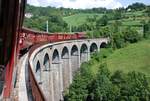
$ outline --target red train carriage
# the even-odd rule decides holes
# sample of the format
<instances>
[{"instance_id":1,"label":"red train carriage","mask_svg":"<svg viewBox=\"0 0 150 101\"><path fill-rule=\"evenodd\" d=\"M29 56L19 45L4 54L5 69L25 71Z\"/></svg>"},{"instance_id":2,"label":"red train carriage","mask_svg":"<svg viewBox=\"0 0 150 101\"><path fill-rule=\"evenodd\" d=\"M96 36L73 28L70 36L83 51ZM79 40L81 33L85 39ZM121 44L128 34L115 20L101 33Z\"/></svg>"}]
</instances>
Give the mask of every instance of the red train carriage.
<instances>
[{"instance_id":1,"label":"red train carriage","mask_svg":"<svg viewBox=\"0 0 150 101\"><path fill-rule=\"evenodd\" d=\"M22 29L22 33L20 33L20 45L21 51L24 50L26 50L27 51L29 47L35 44L41 43L44 42L55 42L59 41L70 40L81 39L86 38L86 36L84 32L80 32L72 34L66 33L54 33L38 32L30 29L24 28ZM25 52L21 52L21 54L23 53Z\"/></svg>"},{"instance_id":2,"label":"red train carriage","mask_svg":"<svg viewBox=\"0 0 150 101\"><path fill-rule=\"evenodd\" d=\"M85 32L77 32L79 33L75 33L77 37L77 39L83 39L87 38L85 34Z\"/></svg>"}]
</instances>

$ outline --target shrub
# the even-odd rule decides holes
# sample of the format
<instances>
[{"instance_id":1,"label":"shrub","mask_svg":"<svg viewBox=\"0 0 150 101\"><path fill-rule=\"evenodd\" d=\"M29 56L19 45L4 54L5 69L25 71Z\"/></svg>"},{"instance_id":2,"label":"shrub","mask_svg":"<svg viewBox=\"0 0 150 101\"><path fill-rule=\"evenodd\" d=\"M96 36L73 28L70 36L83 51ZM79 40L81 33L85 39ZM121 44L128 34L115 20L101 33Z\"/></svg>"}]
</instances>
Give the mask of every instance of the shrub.
<instances>
[{"instance_id":1,"label":"shrub","mask_svg":"<svg viewBox=\"0 0 150 101\"><path fill-rule=\"evenodd\" d=\"M136 30L130 28L126 28L122 33L123 33L124 39L126 42L134 43L139 41L142 37Z\"/></svg>"}]
</instances>

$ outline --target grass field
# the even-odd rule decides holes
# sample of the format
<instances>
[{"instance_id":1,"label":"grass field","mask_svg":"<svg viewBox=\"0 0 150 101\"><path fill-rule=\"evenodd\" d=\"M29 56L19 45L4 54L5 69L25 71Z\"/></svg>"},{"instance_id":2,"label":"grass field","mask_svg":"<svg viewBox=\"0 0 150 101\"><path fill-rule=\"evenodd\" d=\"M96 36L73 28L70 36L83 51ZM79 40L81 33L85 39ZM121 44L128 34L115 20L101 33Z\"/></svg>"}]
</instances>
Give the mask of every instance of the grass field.
<instances>
[{"instance_id":1,"label":"grass field","mask_svg":"<svg viewBox=\"0 0 150 101\"><path fill-rule=\"evenodd\" d=\"M63 19L65 22L72 26L77 26L82 24L86 22L87 17L92 17L96 15L98 19L99 18L102 17L103 14L95 14L91 13L93 14L89 14L85 13L87 14L83 13L79 13L81 14L77 14L65 17Z\"/></svg>"},{"instance_id":2,"label":"grass field","mask_svg":"<svg viewBox=\"0 0 150 101\"><path fill-rule=\"evenodd\" d=\"M113 73L114 71L119 70L120 70L126 73L130 71L136 71L141 72L145 74L150 78L150 40L145 40L134 44L130 44L130 45L124 48L120 49L117 50L112 52L113 53L108 52L108 48L106 51L106 49L102 50L101 51L98 55L102 55L105 52L109 53L108 57L102 60L102 62L104 62L108 63L107 64L108 69ZM101 62L94 61L91 62L93 62L91 68L92 71L94 75L96 74L101 63Z\"/></svg>"},{"instance_id":3,"label":"grass field","mask_svg":"<svg viewBox=\"0 0 150 101\"><path fill-rule=\"evenodd\" d=\"M147 41L142 41L138 43L132 44L124 48L114 51L114 53L109 56L106 61L107 61L107 65L110 71L122 70L123 72L136 71L142 72L146 74L148 76L150 76L150 40L145 40Z\"/></svg>"},{"instance_id":4,"label":"grass field","mask_svg":"<svg viewBox=\"0 0 150 101\"><path fill-rule=\"evenodd\" d=\"M134 20L129 20L127 21L122 21L122 24L125 25L133 26L136 25L142 25L140 21Z\"/></svg>"},{"instance_id":5,"label":"grass field","mask_svg":"<svg viewBox=\"0 0 150 101\"><path fill-rule=\"evenodd\" d=\"M63 19L65 22L72 26L77 26L82 24L86 22L87 17L92 17L96 15L97 16L97 20L98 19L103 16L103 14L99 14L91 13L92 14L88 13L80 13L78 14L77 14L65 17ZM122 23L122 25L129 26L135 25L133 26L138 25L142 25L141 21L149 18L143 18L143 11L137 11L135 12L127 12L122 14L125 16L130 18L126 19L122 19L120 20ZM107 23L110 24L114 22L114 20L111 20ZM108 13L108 19L110 15Z\"/></svg>"},{"instance_id":6,"label":"grass field","mask_svg":"<svg viewBox=\"0 0 150 101\"><path fill-rule=\"evenodd\" d=\"M142 23L142 19L135 20L131 19L120 19L122 20L117 20L119 21L123 24L121 25L130 26L135 26L136 25L137 26L142 25L141 21ZM115 21L116 20L112 20L107 23L111 24L115 22Z\"/></svg>"},{"instance_id":7,"label":"grass field","mask_svg":"<svg viewBox=\"0 0 150 101\"><path fill-rule=\"evenodd\" d=\"M136 16L134 17L143 16L143 12L145 11L137 11L135 12L129 12L125 13L125 16L131 17Z\"/></svg>"}]
</instances>

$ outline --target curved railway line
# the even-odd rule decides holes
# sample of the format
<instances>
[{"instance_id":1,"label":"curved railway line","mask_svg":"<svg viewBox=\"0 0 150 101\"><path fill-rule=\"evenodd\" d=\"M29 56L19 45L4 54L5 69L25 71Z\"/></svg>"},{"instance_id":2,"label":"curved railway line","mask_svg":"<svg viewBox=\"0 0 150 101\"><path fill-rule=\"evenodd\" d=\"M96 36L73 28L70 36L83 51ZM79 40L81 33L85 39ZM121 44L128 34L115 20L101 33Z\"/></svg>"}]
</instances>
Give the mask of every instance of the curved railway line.
<instances>
[{"instance_id":1,"label":"curved railway line","mask_svg":"<svg viewBox=\"0 0 150 101\"><path fill-rule=\"evenodd\" d=\"M44 101L46 100L44 95L36 80L36 78L32 70L30 62L30 58L34 51L39 47L48 43L53 43L62 41L73 40L82 40L86 38L86 34L82 32L78 32L74 34L59 33L47 34L49 33L35 31L28 29L22 27L26 2L26 0L3 0L1 1L0 2L0 51L0 99L7 100L12 100L26 101L31 100L40 101Z\"/></svg>"}]
</instances>

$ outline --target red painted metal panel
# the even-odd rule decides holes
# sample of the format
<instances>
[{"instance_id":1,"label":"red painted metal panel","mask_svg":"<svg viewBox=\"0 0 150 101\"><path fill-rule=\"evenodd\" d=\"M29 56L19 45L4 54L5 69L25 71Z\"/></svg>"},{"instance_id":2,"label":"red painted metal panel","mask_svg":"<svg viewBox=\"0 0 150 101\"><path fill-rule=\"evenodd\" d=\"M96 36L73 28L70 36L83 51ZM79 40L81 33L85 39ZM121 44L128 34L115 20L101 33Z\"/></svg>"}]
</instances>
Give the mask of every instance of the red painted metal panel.
<instances>
[{"instance_id":1,"label":"red painted metal panel","mask_svg":"<svg viewBox=\"0 0 150 101\"><path fill-rule=\"evenodd\" d=\"M22 33L25 33L26 34L24 38L23 44L24 44L22 48L24 47L25 48L38 43L45 42L55 42L59 41L68 40L81 39L86 38L85 33L80 32L78 33L72 34L68 34L64 33L66 34L60 33L53 33L49 34L45 32L39 32L35 31L25 28L23 28Z\"/></svg>"},{"instance_id":2,"label":"red painted metal panel","mask_svg":"<svg viewBox=\"0 0 150 101\"><path fill-rule=\"evenodd\" d=\"M29 67L29 74L30 86L32 90L32 95L34 96L32 96L34 101L46 101L46 100L38 84L37 83L33 73L31 69L31 67Z\"/></svg>"},{"instance_id":3,"label":"red painted metal panel","mask_svg":"<svg viewBox=\"0 0 150 101\"><path fill-rule=\"evenodd\" d=\"M3 11L4 9L5 14L3 14L4 20L3 18L4 26L2 28L3 32L2 30L2 33L7 36L5 36L4 41L6 41L6 43L4 45L5 56L3 57L10 59L7 62L6 68L5 79L5 84L3 93L3 97L5 98L9 98L12 90L13 88L12 86L14 83L12 80L14 69L15 66L17 61L17 53L19 49L18 45L19 43L19 29L22 23L23 16L23 12L25 11L20 11L25 9L23 9L25 2L25 0L22 0L20 4L19 0L4 0L2 1L3 7ZM7 51L10 50L10 53Z\"/></svg>"}]
</instances>

